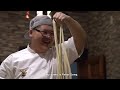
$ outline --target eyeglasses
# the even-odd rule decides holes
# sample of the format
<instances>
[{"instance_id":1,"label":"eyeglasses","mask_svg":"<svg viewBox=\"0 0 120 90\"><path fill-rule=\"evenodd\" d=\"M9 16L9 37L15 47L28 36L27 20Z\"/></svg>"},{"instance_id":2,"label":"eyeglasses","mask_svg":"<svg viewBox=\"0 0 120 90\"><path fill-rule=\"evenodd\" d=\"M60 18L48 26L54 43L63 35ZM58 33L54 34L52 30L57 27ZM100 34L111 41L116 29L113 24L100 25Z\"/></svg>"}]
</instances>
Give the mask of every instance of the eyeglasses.
<instances>
[{"instance_id":1,"label":"eyeglasses","mask_svg":"<svg viewBox=\"0 0 120 90\"><path fill-rule=\"evenodd\" d=\"M49 36L54 37L54 32L52 31L40 30L39 30L35 28L33 29L36 30L36 31L41 33L43 37L44 36L47 36L49 33Z\"/></svg>"}]
</instances>

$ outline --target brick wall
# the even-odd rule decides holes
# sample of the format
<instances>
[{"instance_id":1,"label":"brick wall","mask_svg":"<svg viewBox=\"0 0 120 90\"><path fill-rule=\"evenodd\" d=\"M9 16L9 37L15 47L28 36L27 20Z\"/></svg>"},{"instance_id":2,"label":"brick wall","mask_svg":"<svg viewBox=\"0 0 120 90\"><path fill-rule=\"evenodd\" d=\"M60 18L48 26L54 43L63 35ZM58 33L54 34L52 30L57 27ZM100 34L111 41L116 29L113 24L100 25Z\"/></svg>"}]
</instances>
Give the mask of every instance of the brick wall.
<instances>
[{"instance_id":1,"label":"brick wall","mask_svg":"<svg viewBox=\"0 0 120 90\"><path fill-rule=\"evenodd\" d=\"M25 18L26 12L24 11L0 11L0 33L1 31L0 36L0 51L1 49L0 56L0 61L2 61L10 54L18 50L19 46L26 45L27 45L27 41L28 42L25 38L24 40L24 35L26 31L27 33L29 20ZM35 14L35 12L31 12L30 18L32 18Z\"/></svg>"}]
</instances>

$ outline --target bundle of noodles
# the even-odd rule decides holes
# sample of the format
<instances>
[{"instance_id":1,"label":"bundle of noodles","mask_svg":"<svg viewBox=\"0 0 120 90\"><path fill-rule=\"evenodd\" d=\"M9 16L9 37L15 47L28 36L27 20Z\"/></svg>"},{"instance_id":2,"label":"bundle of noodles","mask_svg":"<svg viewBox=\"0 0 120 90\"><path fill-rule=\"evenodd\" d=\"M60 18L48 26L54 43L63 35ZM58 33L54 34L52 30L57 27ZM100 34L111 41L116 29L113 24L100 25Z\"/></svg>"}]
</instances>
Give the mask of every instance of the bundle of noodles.
<instances>
[{"instance_id":1,"label":"bundle of noodles","mask_svg":"<svg viewBox=\"0 0 120 90\"><path fill-rule=\"evenodd\" d=\"M69 62L66 49L64 43L64 39L63 28L61 24L60 29L61 30L57 30L56 22L55 22L53 18L53 28L54 32L55 46L56 50L57 64L57 79L71 79L72 78L70 65ZM58 35L57 37L57 31L59 31L59 35L60 33L59 38L59 44L58 41L58 37L57 39Z\"/></svg>"}]
</instances>

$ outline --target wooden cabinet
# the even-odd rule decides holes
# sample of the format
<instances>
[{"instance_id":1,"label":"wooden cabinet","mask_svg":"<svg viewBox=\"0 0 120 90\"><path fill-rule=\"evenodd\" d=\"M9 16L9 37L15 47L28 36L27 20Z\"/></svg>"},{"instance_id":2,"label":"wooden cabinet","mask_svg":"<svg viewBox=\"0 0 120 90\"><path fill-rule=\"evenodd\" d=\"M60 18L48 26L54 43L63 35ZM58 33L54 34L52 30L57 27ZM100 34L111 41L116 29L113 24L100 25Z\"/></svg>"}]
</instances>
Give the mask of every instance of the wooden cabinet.
<instances>
[{"instance_id":1,"label":"wooden cabinet","mask_svg":"<svg viewBox=\"0 0 120 90\"><path fill-rule=\"evenodd\" d=\"M79 60L77 61L77 65L78 79L105 79L106 77L106 66L105 59L104 55L100 55L98 56L88 56L88 58L84 60Z\"/></svg>"}]
</instances>

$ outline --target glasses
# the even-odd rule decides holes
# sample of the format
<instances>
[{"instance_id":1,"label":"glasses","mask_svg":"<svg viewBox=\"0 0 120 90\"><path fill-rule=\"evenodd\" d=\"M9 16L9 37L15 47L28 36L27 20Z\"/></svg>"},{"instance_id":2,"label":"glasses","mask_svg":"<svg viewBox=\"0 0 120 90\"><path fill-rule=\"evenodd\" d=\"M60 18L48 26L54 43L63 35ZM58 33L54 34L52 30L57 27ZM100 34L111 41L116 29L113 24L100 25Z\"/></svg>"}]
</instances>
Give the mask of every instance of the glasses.
<instances>
[{"instance_id":1,"label":"glasses","mask_svg":"<svg viewBox=\"0 0 120 90\"><path fill-rule=\"evenodd\" d=\"M36 30L36 31L41 33L43 37L44 36L48 36L48 33L50 37L54 37L54 32L52 31L43 30L39 30L35 28L34 30Z\"/></svg>"}]
</instances>

